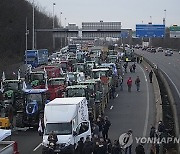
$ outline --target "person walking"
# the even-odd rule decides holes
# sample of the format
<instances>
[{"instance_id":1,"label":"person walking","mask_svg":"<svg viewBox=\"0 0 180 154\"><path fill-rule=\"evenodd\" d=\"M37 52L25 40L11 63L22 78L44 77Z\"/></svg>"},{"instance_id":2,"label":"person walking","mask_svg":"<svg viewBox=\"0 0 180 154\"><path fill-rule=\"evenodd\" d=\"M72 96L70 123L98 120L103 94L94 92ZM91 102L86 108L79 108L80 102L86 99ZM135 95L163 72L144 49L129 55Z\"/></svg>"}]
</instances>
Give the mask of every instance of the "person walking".
<instances>
[{"instance_id":1,"label":"person walking","mask_svg":"<svg viewBox=\"0 0 180 154\"><path fill-rule=\"evenodd\" d=\"M104 121L102 117L101 116L100 114L97 119L96 125L97 124L99 128L99 137L102 137L102 131L104 123Z\"/></svg>"},{"instance_id":2,"label":"person walking","mask_svg":"<svg viewBox=\"0 0 180 154\"><path fill-rule=\"evenodd\" d=\"M111 90L111 98L113 98L114 100L115 96L115 85L113 83Z\"/></svg>"},{"instance_id":3,"label":"person walking","mask_svg":"<svg viewBox=\"0 0 180 154\"><path fill-rule=\"evenodd\" d=\"M151 83L152 83L153 72L152 69L149 73L150 84Z\"/></svg>"},{"instance_id":4,"label":"person walking","mask_svg":"<svg viewBox=\"0 0 180 154\"><path fill-rule=\"evenodd\" d=\"M128 62L124 63L123 68L124 66L125 72L126 74L127 72Z\"/></svg>"},{"instance_id":5,"label":"person walking","mask_svg":"<svg viewBox=\"0 0 180 154\"><path fill-rule=\"evenodd\" d=\"M127 79L128 92L131 92L132 82L132 80L130 76L128 80Z\"/></svg>"},{"instance_id":6,"label":"person walking","mask_svg":"<svg viewBox=\"0 0 180 154\"><path fill-rule=\"evenodd\" d=\"M103 124L102 134L104 139L108 139L108 132L111 125L111 122L109 121L107 115L104 120L104 126Z\"/></svg>"},{"instance_id":7,"label":"person walking","mask_svg":"<svg viewBox=\"0 0 180 154\"><path fill-rule=\"evenodd\" d=\"M136 67L136 64L135 63L132 65L132 69L135 74Z\"/></svg>"},{"instance_id":8,"label":"person walking","mask_svg":"<svg viewBox=\"0 0 180 154\"><path fill-rule=\"evenodd\" d=\"M123 78L124 77L120 76L120 90L123 91Z\"/></svg>"},{"instance_id":9,"label":"person walking","mask_svg":"<svg viewBox=\"0 0 180 154\"><path fill-rule=\"evenodd\" d=\"M140 90L140 79L138 75L135 81L135 84L137 88L138 93Z\"/></svg>"}]
</instances>

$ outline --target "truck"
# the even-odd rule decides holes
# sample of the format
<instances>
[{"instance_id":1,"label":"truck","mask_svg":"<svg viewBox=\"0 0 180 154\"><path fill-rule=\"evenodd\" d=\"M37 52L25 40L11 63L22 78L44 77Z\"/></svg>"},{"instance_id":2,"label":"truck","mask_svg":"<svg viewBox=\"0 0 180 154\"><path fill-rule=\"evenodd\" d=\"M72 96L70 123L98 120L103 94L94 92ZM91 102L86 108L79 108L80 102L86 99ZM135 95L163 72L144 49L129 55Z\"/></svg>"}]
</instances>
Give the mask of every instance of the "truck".
<instances>
[{"instance_id":1,"label":"truck","mask_svg":"<svg viewBox=\"0 0 180 154\"><path fill-rule=\"evenodd\" d=\"M43 145L42 152L43 154L47 154L49 149L50 143L48 139L49 134L53 131L57 136L58 140L56 143L55 150L54 148L54 153L66 153L73 154L79 140L83 137L85 139L88 135L91 139L91 129L88 112L87 101L85 97L74 97L70 98L57 98L45 105L44 116L44 127L45 127L43 136L42 147Z\"/></svg>"},{"instance_id":2,"label":"truck","mask_svg":"<svg viewBox=\"0 0 180 154\"><path fill-rule=\"evenodd\" d=\"M64 78L52 78L48 80L47 83L47 97L49 101L50 99L50 101L56 98L60 98L64 97L64 93L66 89L66 79ZM36 89L45 89L46 87L46 85L40 85L36 87L34 88Z\"/></svg>"},{"instance_id":3,"label":"truck","mask_svg":"<svg viewBox=\"0 0 180 154\"><path fill-rule=\"evenodd\" d=\"M37 67L44 64L48 64L48 50L46 49L40 49L36 50L27 50L25 51L24 60L25 58L24 63L27 64L31 64L33 68Z\"/></svg>"},{"instance_id":4,"label":"truck","mask_svg":"<svg viewBox=\"0 0 180 154\"><path fill-rule=\"evenodd\" d=\"M87 85L89 89L90 96L90 100L94 101L95 103L94 115L94 119L96 120L99 114L100 115L104 113L104 112L102 107L104 103L102 88L101 80L99 79L100 80L96 79L88 79L84 81L77 83L80 85Z\"/></svg>"}]
</instances>

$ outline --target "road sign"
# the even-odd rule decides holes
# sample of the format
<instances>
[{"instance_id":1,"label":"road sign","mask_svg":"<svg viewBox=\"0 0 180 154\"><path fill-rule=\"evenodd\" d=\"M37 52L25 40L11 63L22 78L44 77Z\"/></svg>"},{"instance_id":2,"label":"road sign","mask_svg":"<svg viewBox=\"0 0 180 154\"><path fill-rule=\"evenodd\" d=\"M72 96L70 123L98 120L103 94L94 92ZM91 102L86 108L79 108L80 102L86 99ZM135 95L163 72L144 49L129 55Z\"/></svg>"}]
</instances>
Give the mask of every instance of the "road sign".
<instances>
[{"instance_id":1,"label":"road sign","mask_svg":"<svg viewBox=\"0 0 180 154\"><path fill-rule=\"evenodd\" d=\"M164 37L165 33L165 25L160 25L144 24L137 24L136 27L136 36L139 37Z\"/></svg>"},{"instance_id":2,"label":"road sign","mask_svg":"<svg viewBox=\"0 0 180 154\"><path fill-rule=\"evenodd\" d=\"M180 38L180 26L171 26L170 29L170 38Z\"/></svg>"}]
</instances>

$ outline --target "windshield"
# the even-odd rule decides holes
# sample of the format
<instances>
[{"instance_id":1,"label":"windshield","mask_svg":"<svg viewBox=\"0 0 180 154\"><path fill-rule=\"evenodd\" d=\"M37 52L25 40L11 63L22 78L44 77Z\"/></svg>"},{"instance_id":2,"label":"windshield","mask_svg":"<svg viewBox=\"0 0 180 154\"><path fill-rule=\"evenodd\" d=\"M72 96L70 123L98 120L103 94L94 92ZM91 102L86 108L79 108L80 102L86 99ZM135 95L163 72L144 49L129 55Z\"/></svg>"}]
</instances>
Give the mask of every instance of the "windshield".
<instances>
[{"instance_id":1,"label":"windshield","mask_svg":"<svg viewBox=\"0 0 180 154\"><path fill-rule=\"evenodd\" d=\"M32 73L31 76L31 81L38 80L44 80L44 74L42 73L37 73L39 74L35 73Z\"/></svg>"},{"instance_id":2,"label":"windshield","mask_svg":"<svg viewBox=\"0 0 180 154\"><path fill-rule=\"evenodd\" d=\"M76 77L75 74L68 74L69 80L72 81L76 81Z\"/></svg>"},{"instance_id":3,"label":"windshield","mask_svg":"<svg viewBox=\"0 0 180 154\"><path fill-rule=\"evenodd\" d=\"M65 81L63 80L50 80L49 83L51 85L64 85L65 83Z\"/></svg>"},{"instance_id":4,"label":"windshield","mask_svg":"<svg viewBox=\"0 0 180 154\"><path fill-rule=\"evenodd\" d=\"M28 62L35 61L35 57L29 58L31 57L27 57L27 60Z\"/></svg>"},{"instance_id":5,"label":"windshield","mask_svg":"<svg viewBox=\"0 0 180 154\"><path fill-rule=\"evenodd\" d=\"M106 72L105 71L99 72L101 71L97 72L94 72L94 74L93 78L96 79L97 79L102 76L106 76Z\"/></svg>"},{"instance_id":6,"label":"windshield","mask_svg":"<svg viewBox=\"0 0 180 154\"><path fill-rule=\"evenodd\" d=\"M68 135L72 134L72 125L69 121L68 123L47 123L46 126L45 130L45 134L48 135L53 131L55 134L60 135Z\"/></svg>"},{"instance_id":7,"label":"windshield","mask_svg":"<svg viewBox=\"0 0 180 154\"><path fill-rule=\"evenodd\" d=\"M18 82L7 82L5 86L5 88L13 90L18 90ZM21 87L22 89L22 85L21 83Z\"/></svg>"},{"instance_id":8,"label":"windshield","mask_svg":"<svg viewBox=\"0 0 180 154\"><path fill-rule=\"evenodd\" d=\"M85 97L85 89L81 89L77 88L78 89L72 88L74 89L68 89L68 92L67 90L68 97Z\"/></svg>"},{"instance_id":9,"label":"windshield","mask_svg":"<svg viewBox=\"0 0 180 154\"><path fill-rule=\"evenodd\" d=\"M28 103L31 102L35 101L41 103L42 101L42 94L28 94L27 97L27 101Z\"/></svg>"}]
</instances>

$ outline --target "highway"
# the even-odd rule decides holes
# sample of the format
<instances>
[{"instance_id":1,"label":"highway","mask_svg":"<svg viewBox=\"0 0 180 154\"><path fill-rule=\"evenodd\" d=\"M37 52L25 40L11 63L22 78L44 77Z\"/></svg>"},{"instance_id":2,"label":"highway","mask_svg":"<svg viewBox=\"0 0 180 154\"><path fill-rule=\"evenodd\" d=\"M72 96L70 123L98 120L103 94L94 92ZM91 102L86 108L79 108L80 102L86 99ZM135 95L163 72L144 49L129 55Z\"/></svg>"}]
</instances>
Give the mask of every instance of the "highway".
<instances>
[{"instance_id":1,"label":"highway","mask_svg":"<svg viewBox=\"0 0 180 154\"><path fill-rule=\"evenodd\" d=\"M178 52L174 52L172 56L164 56L166 55L162 52L150 53L146 51L142 51L140 48L139 50L135 50L136 53L141 55L143 56L156 65L163 71L167 78L172 91L176 106L177 110L178 117L180 117L180 82L179 83L180 75L180 54ZM179 118L179 122L180 124L180 120Z\"/></svg>"},{"instance_id":2,"label":"highway","mask_svg":"<svg viewBox=\"0 0 180 154\"><path fill-rule=\"evenodd\" d=\"M149 136L151 124L154 124L155 114L154 94L153 91L152 84L150 84L148 79L148 75L141 65L137 65L137 69L136 73L125 73L124 80L123 91L120 91L119 86L116 90L116 98L111 100L107 107L105 112L105 116L108 116L112 124L110 128L109 136L113 142L114 139L118 139L121 134L128 131L129 129L133 130L134 141L133 146L133 152L137 144L136 143L135 137L140 137ZM24 131L14 132L12 136L12 140L14 140L18 142L19 149L21 154L41 154L41 146L42 138L38 134L36 130L28 129L30 130ZM130 94L127 90L126 82L131 75L133 82L132 92ZM140 92L137 92L134 82L138 74L141 81L141 85ZM146 146L146 152L149 146Z\"/></svg>"}]
</instances>

